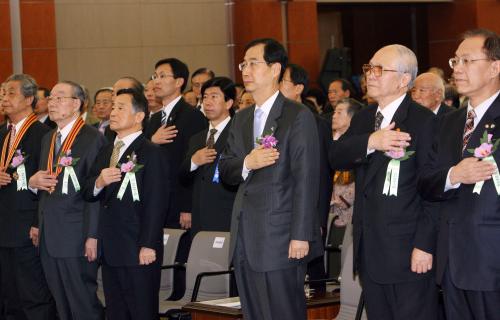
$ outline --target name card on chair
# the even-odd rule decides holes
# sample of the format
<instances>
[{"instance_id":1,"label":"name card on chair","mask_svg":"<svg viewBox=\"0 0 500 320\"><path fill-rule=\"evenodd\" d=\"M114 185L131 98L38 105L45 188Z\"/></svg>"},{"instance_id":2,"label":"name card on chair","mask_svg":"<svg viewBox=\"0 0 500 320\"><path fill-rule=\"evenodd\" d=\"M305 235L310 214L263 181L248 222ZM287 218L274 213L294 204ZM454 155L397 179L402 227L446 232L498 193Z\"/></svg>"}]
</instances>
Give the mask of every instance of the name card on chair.
<instances>
[{"instance_id":1,"label":"name card on chair","mask_svg":"<svg viewBox=\"0 0 500 320\"><path fill-rule=\"evenodd\" d=\"M225 238L226 237L215 237L213 245L213 248L222 248L224 244Z\"/></svg>"},{"instance_id":2,"label":"name card on chair","mask_svg":"<svg viewBox=\"0 0 500 320\"><path fill-rule=\"evenodd\" d=\"M164 234L163 236L163 240L164 246L166 246L169 238L169 234Z\"/></svg>"}]
</instances>

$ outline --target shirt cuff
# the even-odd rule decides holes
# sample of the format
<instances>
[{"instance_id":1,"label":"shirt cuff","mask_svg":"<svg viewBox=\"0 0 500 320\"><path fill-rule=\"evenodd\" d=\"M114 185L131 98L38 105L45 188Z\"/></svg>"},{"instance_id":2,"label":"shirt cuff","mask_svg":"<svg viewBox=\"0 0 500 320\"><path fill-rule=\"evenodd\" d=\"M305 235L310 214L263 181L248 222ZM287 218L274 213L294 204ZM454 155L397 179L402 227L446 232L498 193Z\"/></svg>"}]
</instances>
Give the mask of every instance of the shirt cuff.
<instances>
[{"instance_id":1,"label":"shirt cuff","mask_svg":"<svg viewBox=\"0 0 500 320\"><path fill-rule=\"evenodd\" d=\"M200 167L197 165L192 161L191 162L190 172L192 172L198 169Z\"/></svg>"},{"instance_id":2,"label":"shirt cuff","mask_svg":"<svg viewBox=\"0 0 500 320\"><path fill-rule=\"evenodd\" d=\"M242 176L243 180L246 180L251 170L246 167L246 164L244 160L242 171Z\"/></svg>"},{"instance_id":3,"label":"shirt cuff","mask_svg":"<svg viewBox=\"0 0 500 320\"><path fill-rule=\"evenodd\" d=\"M94 197L98 195L103 189L104 188L99 188L95 186L97 185L94 185L94 189L93 193Z\"/></svg>"},{"instance_id":4,"label":"shirt cuff","mask_svg":"<svg viewBox=\"0 0 500 320\"><path fill-rule=\"evenodd\" d=\"M28 189L35 194L39 193L38 192L38 189L37 188L33 188L28 186Z\"/></svg>"},{"instance_id":5,"label":"shirt cuff","mask_svg":"<svg viewBox=\"0 0 500 320\"><path fill-rule=\"evenodd\" d=\"M367 156L375 152L376 150L375 149L371 149L367 148L367 155L366 153Z\"/></svg>"},{"instance_id":6,"label":"shirt cuff","mask_svg":"<svg viewBox=\"0 0 500 320\"><path fill-rule=\"evenodd\" d=\"M446 192L450 190L459 188L461 184L462 183L457 183L452 185L450 180L450 176L451 170L455 167L451 167L448 172L446 180L445 189L444 187L444 192Z\"/></svg>"}]
</instances>

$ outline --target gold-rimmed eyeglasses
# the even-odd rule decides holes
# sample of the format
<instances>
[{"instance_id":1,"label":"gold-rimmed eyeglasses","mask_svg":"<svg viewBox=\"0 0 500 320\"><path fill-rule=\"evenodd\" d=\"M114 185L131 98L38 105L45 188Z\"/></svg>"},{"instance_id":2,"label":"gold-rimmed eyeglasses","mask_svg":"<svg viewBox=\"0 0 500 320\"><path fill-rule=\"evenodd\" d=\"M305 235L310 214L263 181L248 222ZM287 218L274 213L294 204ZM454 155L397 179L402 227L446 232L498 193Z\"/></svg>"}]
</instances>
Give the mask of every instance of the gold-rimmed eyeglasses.
<instances>
[{"instance_id":1,"label":"gold-rimmed eyeglasses","mask_svg":"<svg viewBox=\"0 0 500 320\"><path fill-rule=\"evenodd\" d=\"M242 71L247 67L251 68L249 69L253 69L259 64L264 64L268 65L271 64L265 61L250 60L249 62L245 61L238 64L238 67L240 71Z\"/></svg>"},{"instance_id":2,"label":"gold-rimmed eyeglasses","mask_svg":"<svg viewBox=\"0 0 500 320\"><path fill-rule=\"evenodd\" d=\"M364 64L362 67L363 73L366 75L371 72L377 77L381 77L384 71L392 72L399 72L398 70L388 69L387 69L382 66L378 65Z\"/></svg>"}]
</instances>

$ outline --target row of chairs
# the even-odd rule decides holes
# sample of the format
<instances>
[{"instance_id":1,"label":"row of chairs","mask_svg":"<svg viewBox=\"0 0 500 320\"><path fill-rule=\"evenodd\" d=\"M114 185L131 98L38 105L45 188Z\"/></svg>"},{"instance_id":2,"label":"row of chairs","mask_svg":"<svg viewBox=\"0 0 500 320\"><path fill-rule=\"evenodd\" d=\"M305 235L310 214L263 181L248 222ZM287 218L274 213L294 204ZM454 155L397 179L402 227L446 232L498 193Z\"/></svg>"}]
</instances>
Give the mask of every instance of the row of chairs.
<instances>
[{"instance_id":1,"label":"row of chairs","mask_svg":"<svg viewBox=\"0 0 500 320\"><path fill-rule=\"evenodd\" d=\"M180 238L184 234L184 230L166 228L164 231L164 253L162 265L161 280L159 296L159 315L168 315L176 312L180 312L180 309L189 302L198 300L203 301L224 298L229 296L230 290L230 275L233 271L229 269L228 255L229 251L230 232L200 232L194 237L186 264L176 264L175 259ZM173 290L173 271L177 268L185 268L186 272L186 288L184 296L180 300L174 301L167 300L170 296ZM105 304L101 273L99 268L98 277L98 289L97 293L100 300Z\"/></svg>"}]
</instances>

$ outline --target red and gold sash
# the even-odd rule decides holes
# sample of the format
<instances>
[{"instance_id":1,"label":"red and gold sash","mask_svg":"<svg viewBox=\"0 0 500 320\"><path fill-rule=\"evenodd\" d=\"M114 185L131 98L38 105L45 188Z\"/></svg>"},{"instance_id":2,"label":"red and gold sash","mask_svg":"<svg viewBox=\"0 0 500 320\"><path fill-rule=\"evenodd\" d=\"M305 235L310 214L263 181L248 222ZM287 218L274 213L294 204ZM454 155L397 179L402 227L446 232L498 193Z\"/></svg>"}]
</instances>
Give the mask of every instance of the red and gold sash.
<instances>
[{"instance_id":1,"label":"red and gold sash","mask_svg":"<svg viewBox=\"0 0 500 320\"><path fill-rule=\"evenodd\" d=\"M0 162L0 166L2 167L2 171L5 172L11 161L21 141L25 134L32 124L38 121L37 116L32 112L26 119L16 136L12 146L7 155L7 151L11 135L11 131L8 132L4 141L1 153Z\"/></svg>"},{"instance_id":2,"label":"red and gold sash","mask_svg":"<svg viewBox=\"0 0 500 320\"><path fill-rule=\"evenodd\" d=\"M67 151L70 150L78 134L85 123L80 116L78 117L73 126L70 132L65 140L57 157L56 166L59 162L62 154L66 154ZM54 154L55 144L57 133L57 129L53 135L51 141L47 165L47 169L52 176L54 173ZM57 166L55 170L55 176L57 177L62 170L62 166Z\"/></svg>"}]
</instances>

